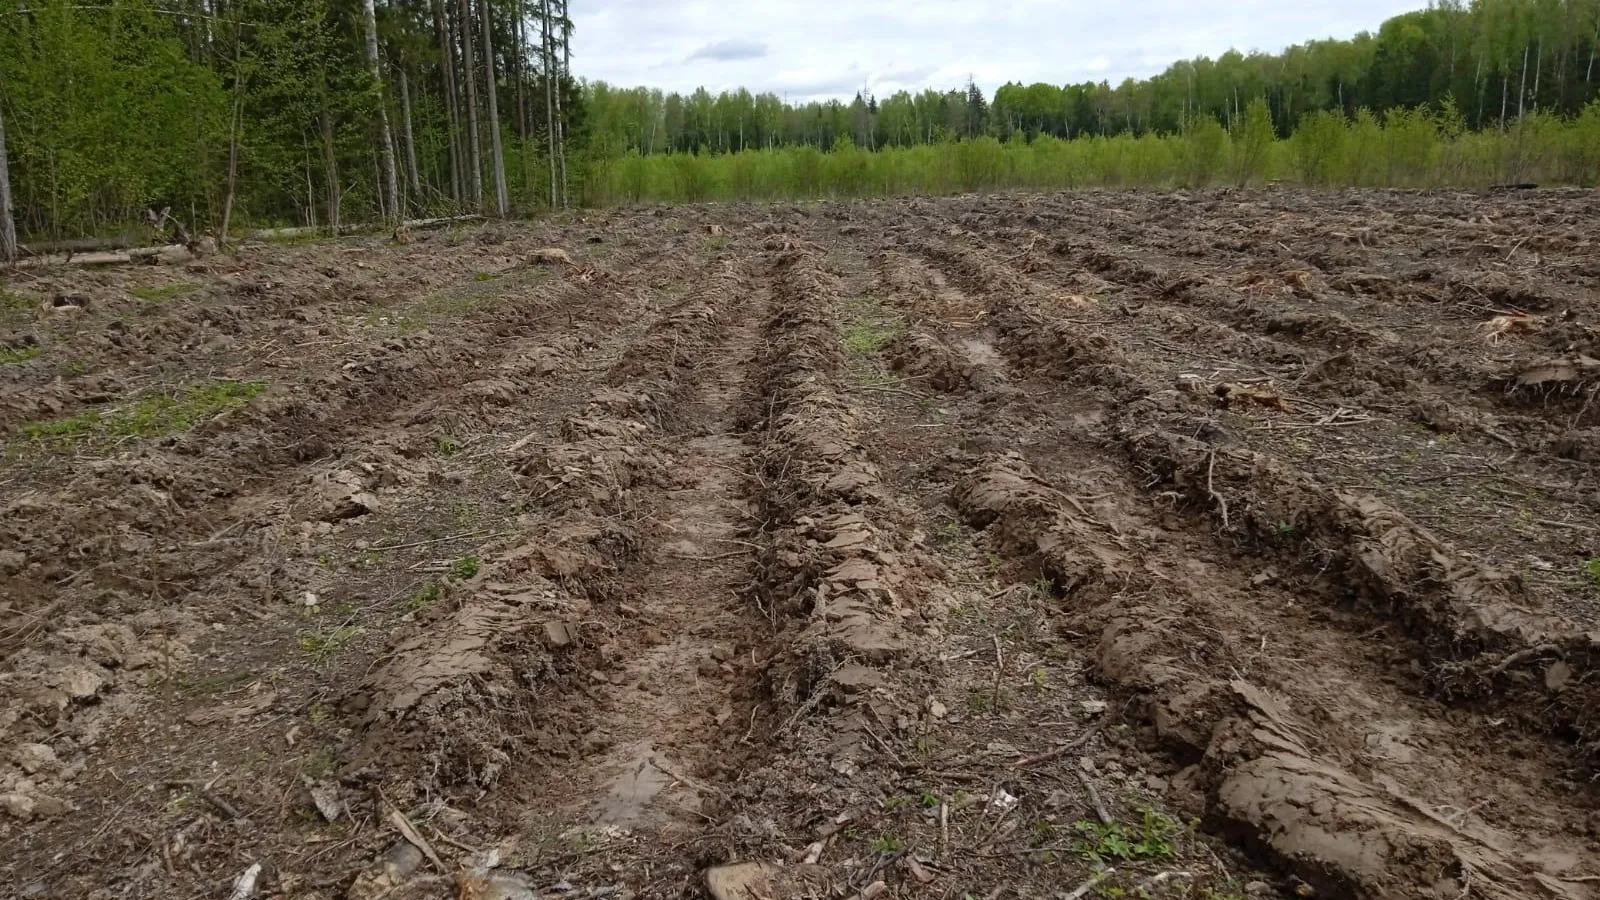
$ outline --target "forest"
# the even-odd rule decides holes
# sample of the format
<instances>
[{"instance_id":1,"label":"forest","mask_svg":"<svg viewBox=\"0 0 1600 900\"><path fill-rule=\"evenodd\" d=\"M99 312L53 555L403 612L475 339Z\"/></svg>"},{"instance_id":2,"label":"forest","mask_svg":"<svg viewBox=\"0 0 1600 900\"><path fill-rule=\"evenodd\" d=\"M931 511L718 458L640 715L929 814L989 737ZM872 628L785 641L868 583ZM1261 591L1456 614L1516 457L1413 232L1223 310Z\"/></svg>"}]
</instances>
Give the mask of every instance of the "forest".
<instances>
[{"instance_id":1,"label":"forest","mask_svg":"<svg viewBox=\"0 0 1600 900\"><path fill-rule=\"evenodd\" d=\"M530 213L571 204L947 191L1009 186L1176 185L1279 179L1316 184L1473 185L1526 180L1596 181L1600 140L1600 0L1449 0L1389 20L1348 40L1313 40L1276 52L1237 52L1177 62L1152 78L1081 84L1005 84L990 96L977 86L791 104L748 90L683 95L583 80L574 76L567 0L90 0L25 0L0 13L0 204L0 254L15 254L13 224L24 242L122 234L160 209L190 230L228 235L240 227L290 224L335 228L417 214Z\"/></svg>"}]
</instances>

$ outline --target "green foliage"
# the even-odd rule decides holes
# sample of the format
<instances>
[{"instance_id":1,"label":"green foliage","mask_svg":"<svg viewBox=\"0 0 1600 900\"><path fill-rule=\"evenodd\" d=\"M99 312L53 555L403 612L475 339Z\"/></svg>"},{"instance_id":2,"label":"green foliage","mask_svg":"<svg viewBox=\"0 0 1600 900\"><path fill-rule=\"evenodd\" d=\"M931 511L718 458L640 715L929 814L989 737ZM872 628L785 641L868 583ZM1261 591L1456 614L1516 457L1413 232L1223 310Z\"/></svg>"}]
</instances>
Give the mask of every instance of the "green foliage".
<instances>
[{"instance_id":1,"label":"green foliage","mask_svg":"<svg viewBox=\"0 0 1600 900\"><path fill-rule=\"evenodd\" d=\"M901 849L902 843L900 839L891 835L880 835L872 839L870 848L874 853L887 854L895 853Z\"/></svg>"},{"instance_id":2,"label":"green foliage","mask_svg":"<svg viewBox=\"0 0 1600 900\"><path fill-rule=\"evenodd\" d=\"M1242 120L1237 124L1231 137L1231 158L1234 179L1241 187L1261 177L1265 172L1275 138L1274 126L1269 106L1264 99L1259 98L1249 101Z\"/></svg>"},{"instance_id":3,"label":"green foliage","mask_svg":"<svg viewBox=\"0 0 1600 900\"><path fill-rule=\"evenodd\" d=\"M1117 822L1106 824L1085 820L1074 823L1073 828L1078 837L1072 844L1073 849L1089 859L1102 862L1123 861L1163 860L1172 858L1175 851L1173 840L1182 829L1181 823L1171 817L1147 807L1140 810L1141 818L1137 825L1129 827Z\"/></svg>"},{"instance_id":4,"label":"green foliage","mask_svg":"<svg viewBox=\"0 0 1600 900\"><path fill-rule=\"evenodd\" d=\"M130 289L130 294L136 298L149 302L160 302L189 294L199 289L199 284L181 282L176 282L157 286L135 286Z\"/></svg>"},{"instance_id":5,"label":"green foliage","mask_svg":"<svg viewBox=\"0 0 1600 900\"><path fill-rule=\"evenodd\" d=\"M1587 561L1584 567L1584 571L1585 575L1591 584L1596 587L1600 587L1600 558L1592 558Z\"/></svg>"},{"instance_id":6,"label":"green foliage","mask_svg":"<svg viewBox=\"0 0 1600 900\"><path fill-rule=\"evenodd\" d=\"M35 344L15 348L5 347L0 347L0 365L18 364L34 358L42 352L42 348Z\"/></svg>"},{"instance_id":7,"label":"green foliage","mask_svg":"<svg viewBox=\"0 0 1600 900\"><path fill-rule=\"evenodd\" d=\"M318 628L301 632L298 640L300 647L310 658L314 665L323 665L339 652L348 642L361 633L362 628L352 625L342 625L331 627L319 626Z\"/></svg>"},{"instance_id":8,"label":"green foliage","mask_svg":"<svg viewBox=\"0 0 1600 900\"><path fill-rule=\"evenodd\" d=\"M474 556L466 556L453 561L449 568L449 575L454 578L462 580L470 579L478 573L480 566L480 560Z\"/></svg>"},{"instance_id":9,"label":"green foliage","mask_svg":"<svg viewBox=\"0 0 1600 900\"><path fill-rule=\"evenodd\" d=\"M1296 175L1302 183L1313 186L1326 186L1333 183L1343 163L1348 125L1340 114L1328 110L1306 114L1289 141L1289 149Z\"/></svg>"},{"instance_id":10,"label":"green foliage","mask_svg":"<svg viewBox=\"0 0 1600 900\"><path fill-rule=\"evenodd\" d=\"M1198 188L1209 186L1221 169L1228 150L1228 135L1219 122L1211 115L1202 115L1187 122L1184 130L1182 151L1183 177L1186 186Z\"/></svg>"},{"instance_id":11,"label":"green foliage","mask_svg":"<svg viewBox=\"0 0 1600 900\"><path fill-rule=\"evenodd\" d=\"M428 580L402 602L402 610L407 613L417 612L441 599L443 595L443 590L439 582Z\"/></svg>"},{"instance_id":12,"label":"green foliage","mask_svg":"<svg viewBox=\"0 0 1600 900\"><path fill-rule=\"evenodd\" d=\"M206 420L226 411L242 406L265 390L265 383L220 380L186 388L173 394L152 394L108 411L90 410L62 419L27 423L22 426L22 433L32 440L51 443L70 442L95 436L148 438L185 431Z\"/></svg>"}]
</instances>

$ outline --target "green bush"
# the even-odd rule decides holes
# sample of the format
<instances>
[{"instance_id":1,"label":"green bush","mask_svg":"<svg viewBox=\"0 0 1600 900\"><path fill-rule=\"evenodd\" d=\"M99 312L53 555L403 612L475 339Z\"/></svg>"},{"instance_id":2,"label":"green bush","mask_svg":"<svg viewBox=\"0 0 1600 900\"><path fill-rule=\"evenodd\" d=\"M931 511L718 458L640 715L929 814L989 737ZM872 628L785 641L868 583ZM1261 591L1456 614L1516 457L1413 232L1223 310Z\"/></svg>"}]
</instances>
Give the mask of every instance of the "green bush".
<instances>
[{"instance_id":1,"label":"green bush","mask_svg":"<svg viewBox=\"0 0 1600 900\"><path fill-rule=\"evenodd\" d=\"M1306 185L1321 186L1332 184L1343 162L1347 135L1347 123L1343 116L1331 111L1320 111L1305 115L1289 141L1289 151L1296 176Z\"/></svg>"},{"instance_id":2,"label":"green bush","mask_svg":"<svg viewBox=\"0 0 1600 900\"><path fill-rule=\"evenodd\" d=\"M1264 99L1258 98L1249 103L1232 136L1231 156L1234 179L1241 186L1245 186L1252 180L1260 177L1266 172L1275 135L1270 108Z\"/></svg>"},{"instance_id":3,"label":"green bush","mask_svg":"<svg viewBox=\"0 0 1600 900\"><path fill-rule=\"evenodd\" d=\"M1197 117L1186 124L1182 150L1183 179L1186 186L1194 188L1206 187L1212 183L1221 170L1228 150L1228 135L1214 116L1208 114Z\"/></svg>"}]
</instances>

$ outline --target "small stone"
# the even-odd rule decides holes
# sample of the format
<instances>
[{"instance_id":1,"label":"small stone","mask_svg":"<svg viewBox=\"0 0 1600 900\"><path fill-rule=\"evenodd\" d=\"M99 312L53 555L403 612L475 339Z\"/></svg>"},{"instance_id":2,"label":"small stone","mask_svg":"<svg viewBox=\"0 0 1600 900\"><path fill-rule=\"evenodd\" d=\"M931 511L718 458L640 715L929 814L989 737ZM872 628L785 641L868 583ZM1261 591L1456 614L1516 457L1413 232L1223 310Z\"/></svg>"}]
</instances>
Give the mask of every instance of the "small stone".
<instances>
[{"instance_id":1,"label":"small stone","mask_svg":"<svg viewBox=\"0 0 1600 900\"><path fill-rule=\"evenodd\" d=\"M544 626L544 634L543 638L545 646L550 649L563 649L569 647L574 641L570 630L566 624L561 622L547 622Z\"/></svg>"},{"instance_id":2,"label":"small stone","mask_svg":"<svg viewBox=\"0 0 1600 900\"><path fill-rule=\"evenodd\" d=\"M717 645L712 648L711 653L712 659L721 662L726 662L732 658L732 649L726 645Z\"/></svg>"},{"instance_id":3,"label":"small stone","mask_svg":"<svg viewBox=\"0 0 1600 900\"><path fill-rule=\"evenodd\" d=\"M33 799L19 793L0 794L0 811L3 811L16 818L26 821L32 818L35 810L35 804Z\"/></svg>"},{"instance_id":4,"label":"small stone","mask_svg":"<svg viewBox=\"0 0 1600 900\"><path fill-rule=\"evenodd\" d=\"M26 775L32 775L42 770L53 770L59 767L59 762L53 749L47 745L38 743L25 743L18 746L13 754L13 759Z\"/></svg>"},{"instance_id":5,"label":"small stone","mask_svg":"<svg viewBox=\"0 0 1600 900\"><path fill-rule=\"evenodd\" d=\"M948 713L948 709L946 705L937 700L930 700L928 707L929 715L934 719L943 719Z\"/></svg>"},{"instance_id":6,"label":"small stone","mask_svg":"<svg viewBox=\"0 0 1600 900\"><path fill-rule=\"evenodd\" d=\"M1268 569L1251 577L1251 584L1258 587L1269 583L1277 579L1277 574L1274 569Z\"/></svg>"},{"instance_id":7,"label":"small stone","mask_svg":"<svg viewBox=\"0 0 1600 900\"><path fill-rule=\"evenodd\" d=\"M26 565L26 557L23 553L12 550L0 550L0 574L11 575L19 574Z\"/></svg>"},{"instance_id":8,"label":"small stone","mask_svg":"<svg viewBox=\"0 0 1600 900\"><path fill-rule=\"evenodd\" d=\"M590 674L591 679L599 683L609 683L609 676L603 671L597 669L591 671Z\"/></svg>"},{"instance_id":9,"label":"small stone","mask_svg":"<svg viewBox=\"0 0 1600 900\"><path fill-rule=\"evenodd\" d=\"M1085 700L1079 703L1084 715L1095 716L1103 714L1107 710L1107 705L1106 701L1100 700Z\"/></svg>"},{"instance_id":10,"label":"small stone","mask_svg":"<svg viewBox=\"0 0 1600 900\"><path fill-rule=\"evenodd\" d=\"M1244 887L1245 893L1251 896L1265 896L1271 894L1273 889L1270 884L1262 881L1250 881Z\"/></svg>"}]
</instances>

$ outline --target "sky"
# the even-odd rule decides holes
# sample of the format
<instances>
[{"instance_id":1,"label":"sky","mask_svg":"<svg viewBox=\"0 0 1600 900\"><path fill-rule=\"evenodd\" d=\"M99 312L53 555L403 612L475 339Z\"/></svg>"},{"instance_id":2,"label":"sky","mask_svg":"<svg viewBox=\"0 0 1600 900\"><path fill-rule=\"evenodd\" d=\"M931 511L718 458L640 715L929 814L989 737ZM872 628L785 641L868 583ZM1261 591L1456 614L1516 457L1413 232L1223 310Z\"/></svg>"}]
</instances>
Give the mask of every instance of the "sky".
<instances>
[{"instance_id":1,"label":"sky","mask_svg":"<svg viewBox=\"0 0 1600 900\"><path fill-rule=\"evenodd\" d=\"M687 93L702 85L712 92L743 87L799 100L849 98L864 87L881 98L899 90L958 87L971 77L988 93L1007 81L1065 83L1153 76L1177 60L1203 55L1215 57L1229 49L1275 51L1313 38L1347 38L1362 30L1375 30L1386 17L1425 6L1423 0L1121 0L738 0L571 0L574 75L623 87L646 86Z\"/></svg>"}]
</instances>

